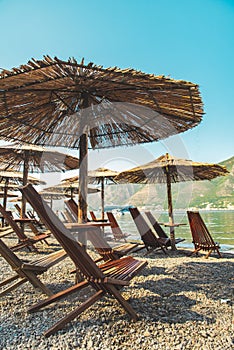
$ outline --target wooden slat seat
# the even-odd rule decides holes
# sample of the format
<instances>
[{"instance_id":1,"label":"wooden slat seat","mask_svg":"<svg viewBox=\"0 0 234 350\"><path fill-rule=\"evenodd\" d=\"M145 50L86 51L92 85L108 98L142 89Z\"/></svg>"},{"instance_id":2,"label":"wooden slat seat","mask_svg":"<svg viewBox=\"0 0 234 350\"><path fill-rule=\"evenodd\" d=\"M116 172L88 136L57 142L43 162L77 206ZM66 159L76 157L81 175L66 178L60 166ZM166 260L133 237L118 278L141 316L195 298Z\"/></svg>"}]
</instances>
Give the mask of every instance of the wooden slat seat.
<instances>
[{"instance_id":1,"label":"wooden slat seat","mask_svg":"<svg viewBox=\"0 0 234 350\"><path fill-rule=\"evenodd\" d=\"M38 275L48 270L52 266L56 264L62 260L66 257L66 253L63 249L59 251L45 256L33 261L27 262L21 260L0 238L0 253L2 257L6 260L11 267L15 274L15 275L1 282L0 283L0 287L9 286L0 292L0 296L2 296L13 290L22 284L28 281L36 288L38 288L44 293L48 295L52 295L52 292L41 282L37 276ZM15 283L11 283L15 281Z\"/></svg>"},{"instance_id":2,"label":"wooden slat seat","mask_svg":"<svg viewBox=\"0 0 234 350\"><path fill-rule=\"evenodd\" d=\"M195 248L191 255L196 254L201 250L208 251L207 256L206 254L205 258L208 258L212 252L212 251L216 251L218 253L219 257L222 257L220 252L219 249L220 248L219 244L215 242L210 234L206 225L201 217L199 212L187 211L188 218L190 226L193 242Z\"/></svg>"},{"instance_id":3,"label":"wooden slat seat","mask_svg":"<svg viewBox=\"0 0 234 350\"><path fill-rule=\"evenodd\" d=\"M151 212L148 211L144 213L146 214L146 215L154 229L160 240L162 238L168 240L166 244L167 247L171 246L171 241L170 239L159 223L157 221L154 216L153 216ZM180 238L175 238L175 244L177 244L182 242L186 239Z\"/></svg>"},{"instance_id":4,"label":"wooden slat seat","mask_svg":"<svg viewBox=\"0 0 234 350\"><path fill-rule=\"evenodd\" d=\"M141 213L139 212L138 208L129 208L130 213L135 223L142 240L148 253L149 253L156 249L161 249L166 255L168 254L165 249L169 239L167 238L157 238L156 236L148 225Z\"/></svg>"},{"instance_id":5,"label":"wooden slat seat","mask_svg":"<svg viewBox=\"0 0 234 350\"><path fill-rule=\"evenodd\" d=\"M75 240L68 229L67 229L60 220L31 185L28 185L20 189L29 203L30 203L43 222L52 233L67 253L72 260L82 276L84 280L71 287L44 300L31 307L28 311L33 312L81 289L90 285L95 290L94 294L59 321L44 334L48 336L60 329L66 324L71 321L92 305L106 294L113 295L116 299L128 313L134 321L138 319L137 315L128 302L124 299L119 290L120 287L128 284L130 280L146 266L147 262L137 260L130 256L115 260L108 261L100 265L96 264L81 244Z\"/></svg>"}]
</instances>

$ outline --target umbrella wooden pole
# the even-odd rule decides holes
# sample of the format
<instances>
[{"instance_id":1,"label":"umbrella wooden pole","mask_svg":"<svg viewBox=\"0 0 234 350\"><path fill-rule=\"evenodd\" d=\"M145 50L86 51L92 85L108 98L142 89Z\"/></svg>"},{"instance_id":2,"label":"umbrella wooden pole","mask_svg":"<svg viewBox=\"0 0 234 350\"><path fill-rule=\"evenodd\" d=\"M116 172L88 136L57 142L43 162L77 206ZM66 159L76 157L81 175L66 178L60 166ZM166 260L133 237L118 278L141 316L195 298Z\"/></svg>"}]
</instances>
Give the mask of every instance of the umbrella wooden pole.
<instances>
[{"instance_id":1,"label":"umbrella wooden pole","mask_svg":"<svg viewBox=\"0 0 234 350\"><path fill-rule=\"evenodd\" d=\"M88 177L88 135L86 131L85 122L86 119L84 115L82 120L81 121L81 129L83 125L83 133L80 137L80 141L79 148L80 152L79 157L80 166L79 179L79 181L78 212L78 223L86 223L87 221L87 199ZM81 95L81 99L82 101L80 107L82 109L86 109L88 106L88 94L86 93L82 93ZM81 114L81 119L82 117L82 112Z\"/></svg>"},{"instance_id":2,"label":"umbrella wooden pole","mask_svg":"<svg viewBox=\"0 0 234 350\"><path fill-rule=\"evenodd\" d=\"M176 250L175 239L174 224L173 207L172 200L171 185L170 176L168 172L166 173L167 179L167 190L168 204L168 208L169 222L171 226L170 225L170 230L171 248L172 250Z\"/></svg>"},{"instance_id":3,"label":"umbrella wooden pole","mask_svg":"<svg viewBox=\"0 0 234 350\"><path fill-rule=\"evenodd\" d=\"M23 175L23 186L27 185L28 178L29 162L29 152L26 151L24 157ZM21 218L23 218L25 217L26 207L26 199L24 195L22 194L21 214ZM24 226L23 221L21 224L21 228L24 233Z\"/></svg>"},{"instance_id":4,"label":"umbrella wooden pole","mask_svg":"<svg viewBox=\"0 0 234 350\"><path fill-rule=\"evenodd\" d=\"M104 178L102 178L101 181L101 203L102 213L101 217L103 221L104 219Z\"/></svg>"},{"instance_id":5,"label":"umbrella wooden pole","mask_svg":"<svg viewBox=\"0 0 234 350\"><path fill-rule=\"evenodd\" d=\"M79 200L78 213L78 221L79 223L83 223L87 222L87 188L88 180L87 153L88 139L86 134L82 134L80 138L80 164L79 185L79 197L78 202Z\"/></svg>"},{"instance_id":6,"label":"umbrella wooden pole","mask_svg":"<svg viewBox=\"0 0 234 350\"><path fill-rule=\"evenodd\" d=\"M9 179L6 179L5 186L4 185L4 190L3 205L3 206L6 211L7 201L7 195L8 189Z\"/></svg>"}]
</instances>

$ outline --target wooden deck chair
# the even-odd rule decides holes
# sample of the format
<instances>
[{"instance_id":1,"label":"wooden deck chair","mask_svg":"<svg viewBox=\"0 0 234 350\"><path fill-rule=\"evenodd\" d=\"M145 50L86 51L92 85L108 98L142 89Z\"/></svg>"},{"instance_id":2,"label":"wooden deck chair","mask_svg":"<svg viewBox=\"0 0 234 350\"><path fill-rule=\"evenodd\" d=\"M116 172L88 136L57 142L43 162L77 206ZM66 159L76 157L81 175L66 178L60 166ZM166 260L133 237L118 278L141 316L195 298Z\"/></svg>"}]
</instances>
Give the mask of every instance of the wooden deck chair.
<instances>
[{"instance_id":1,"label":"wooden deck chair","mask_svg":"<svg viewBox=\"0 0 234 350\"><path fill-rule=\"evenodd\" d=\"M0 212L5 219L9 224L13 230L16 235L18 236L19 242L19 243L10 249L15 250L17 250L23 248L21 247L26 247L30 250L38 251L37 250L35 246L34 246L36 243L47 239L50 235L46 233L35 235L31 237L28 237L21 229L14 220L12 216L6 211L5 210L1 204L0 205Z\"/></svg>"},{"instance_id":2,"label":"wooden deck chair","mask_svg":"<svg viewBox=\"0 0 234 350\"><path fill-rule=\"evenodd\" d=\"M119 291L120 287L128 285L130 280L146 266L147 262L137 260L129 256L116 260L112 260L104 263L98 266L91 258L84 248L74 239L70 232L63 224L47 204L43 200L34 188L30 184L20 189L46 226L53 234L72 260L77 268L83 276L84 280L69 288L46 299L31 307L29 310L31 312L35 311L87 286L91 286L95 290L94 294L59 321L44 333L47 337L63 327L100 299L107 294L112 295L122 306L133 319L137 320L137 315L131 306L123 297Z\"/></svg>"},{"instance_id":3,"label":"wooden deck chair","mask_svg":"<svg viewBox=\"0 0 234 350\"><path fill-rule=\"evenodd\" d=\"M192 235L193 241L193 242L195 249L192 253L191 255L196 254L201 250L208 251L207 256L206 254L205 259L209 257L212 251L216 251L218 253L219 257L222 257L220 252L219 249L220 247L218 243L215 243L209 232L207 227L204 222L199 212L197 212L187 211L188 218Z\"/></svg>"},{"instance_id":4,"label":"wooden deck chair","mask_svg":"<svg viewBox=\"0 0 234 350\"><path fill-rule=\"evenodd\" d=\"M124 233L123 232L119 226L119 225L115 217L112 212L107 212L107 215L108 219L111 224L111 228L114 239L117 241L122 239L123 240L126 242L127 242L126 237L130 236L131 235Z\"/></svg>"},{"instance_id":5,"label":"wooden deck chair","mask_svg":"<svg viewBox=\"0 0 234 350\"><path fill-rule=\"evenodd\" d=\"M123 256L131 252L134 252L135 250L139 245L138 243L126 243L119 246L113 248L111 247L103 236L103 232L100 228L94 227L95 228L91 231L89 230L87 235L87 239L91 242L95 249L101 256L104 261L106 261L112 259L118 259ZM72 199L70 199L66 201L67 206L69 207L70 211L77 214L78 210L78 206L77 203ZM77 216L75 221L75 215L70 217L70 218L73 222L77 222ZM100 260L99 258L97 261Z\"/></svg>"},{"instance_id":6,"label":"wooden deck chair","mask_svg":"<svg viewBox=\"0 0 234 350\"><path fill-rule=\"evenodd\" d=\"M159 223L157 221L154 216L153 216L151 212L147 211L149 212L145 212L146 215L154 229L159 238L169 239L168 240L168 242L166 244L167 247L171 246L171 241L170 239ZM175 244L177 244L184 241L186 239L180 238L176 238L175 240Z\"/></svg>"},{"instance_id":7,"label":"wooden deck chair","mask_svg":"<svg viewBox=\"0 0 234 350\"><path fill-rule=\"evenodd\" d=\"M167 238L157 238L155 234L154 234L142 215L137 208L129 208L129 210L135 223L142 240L148 253L152 252L153 250L161 248L164 253L168 254L165 249L167 243L169 239Z\"/></svg>"},{"instance_id":8,"label":"wooden deck chair","mask_svg":"<svg viewBox=\"0 0 234 350\"><path fill-rule=\"evenodd\" d=\"M8 262L12 269L15 273L15 275L1 282L0 283L0 288L8 285L9 286L0 292L0 297L15 289L25 282L30 282L35 288L39 288L42 292L48 295L52 295L52 292L41 282L37 276L45 272L52 266L56 264L66 257L66 253L63 249L58 251L39 258L39 259L29 262L25 262L17 257L17 256L0 238L0 253L3 258Z\"/></svg>"},{"instance_id":9,"label":"wooden deck chair","mask_svg":"<svg viewBox=\"0 0 234 350\"><path fill-rule=\"evenodd\" d=\"M33 221L27 223L27 224L30 228L32 232L36 235L46 234L50 235L50 233L47 229L46 233L44 228L43 233L40 227L40 231L38 228L36 224L37 222L36 220L31 218ZM21 209L19 205L17 204L15 204L15 207L17 211L20 215L21 212ZM25 212L24 216L25 218L29 218L29 217ZM48 246L48 243L45 238L44 240Z\"/></svg>"}]
</instances>

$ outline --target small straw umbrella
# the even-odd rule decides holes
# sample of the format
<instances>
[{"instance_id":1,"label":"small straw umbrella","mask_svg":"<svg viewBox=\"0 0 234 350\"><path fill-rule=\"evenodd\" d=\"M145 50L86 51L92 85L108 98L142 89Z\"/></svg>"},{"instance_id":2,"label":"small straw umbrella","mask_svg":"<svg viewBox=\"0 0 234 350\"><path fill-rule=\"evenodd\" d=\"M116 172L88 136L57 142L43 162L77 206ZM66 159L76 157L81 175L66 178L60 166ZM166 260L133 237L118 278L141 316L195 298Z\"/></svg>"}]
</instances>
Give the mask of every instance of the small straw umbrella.
<instances>
[{"instance_id":1,"label":"small straw umbrella","mask_svg":"<svg viewBox=\"0 0 234 350\"><path fill-rule=\"evenodd\" d=\"M4 189L3 205L4 209L6 209L7 203L8 189L14 189L16 188L23 183L23 178L24 176L22 172L18 172L11 170L7 170L9 171L0 171L0 187ZM33 184L36 185L44 185L47 184L43 181L31 176L28 176L28 182Z\"/></svg>"},{"instance_id":2,"label":"small straw umbrella","mask_svg":"<svg viewBox=\"0 0 234 350\"><path fill-rule=\"evenodd\" d=\"M101 219L104 220L104 201L105 203L104 196L104 184L115 183L114 178L115 177L119 174L119 172L105 168L100 167L95 170L90 170L88 173L88 183L91 184L97 185L101 185L101 207L102 215ZM78 181L78 176L75 176L61 181L68 184L73 184L74 182Z\"/></svg>"},{"instance_id":3,"label":"small straw umbrella","mask_svg":"<svg viewBox=\"0 0 234 350\"><path fill-rule=\"evenodd\" d=\"M167 185L168 210L170 230L171 245L173 250L176 250L175 243L174 226L173 207L172 202L171 183L189 181L210 180L215 178L218 176L224 176L229 173L225 168L217 164L200 163L174 157L167 153L153 161L138 167L135 167L126 171L121 172L115 179L116 182L121 183L136 183L143 184L166 183Z\"/></svg>"},{"instance_id":4,"label":"small straw umbrella","mask_svg":"<svg viewBox=\"0 0 234 350\"><path fill-rule=\"evenodd\" d=\"M161 140L192 128L201 122L203 114L203 105L198 86L194 83L151 74L146 74L133 69L105 68L95 65L91 62L85 65L83 59L79 64L74 58L64 61L57 58L52 58L47 55L42 61L33 59L26 64L11 70L3 70L0 74L0 136L6 140L16 140L33 144L79 148L80 153L79 198L79 221L87 222L87 190L88 148L99 149L124 145L133 145Z\"/></svg>"},{"instance_id":5,"label":"small straw umbrella","mask_svg":"<svg viewBox=\"0 0 234 350\"><path fill-rule=\"evenodd\" d=\"M0 146L0 169L5 170L11 169L12 170L23 170L23 185L26 185L28 181L28 173L41 172L51 172L64 171L79 168L79 160L76 158L71 156L54 150L48 149L44 147L31 145L9 145L5 146ZM26 202L23 195L22 199L21 214L22 219L24 217L26 205Z\"/></svg>"},{"instance_id":6,"label":"small straw umbrella","mask_svg":"<svg viewBox=\"0 0 234 350\"><path fill-rule=\"evenodd\" d=\"M43 191L45 191L53 193L63 193L68 197L73 198L73 196L78 194L78 181L74 181L76 182L70 183L62 182L58 184L44 189ZM95 188L88 187L88 194L96 193L100 191L99 190Z\"/></svg>"}]
</instances>

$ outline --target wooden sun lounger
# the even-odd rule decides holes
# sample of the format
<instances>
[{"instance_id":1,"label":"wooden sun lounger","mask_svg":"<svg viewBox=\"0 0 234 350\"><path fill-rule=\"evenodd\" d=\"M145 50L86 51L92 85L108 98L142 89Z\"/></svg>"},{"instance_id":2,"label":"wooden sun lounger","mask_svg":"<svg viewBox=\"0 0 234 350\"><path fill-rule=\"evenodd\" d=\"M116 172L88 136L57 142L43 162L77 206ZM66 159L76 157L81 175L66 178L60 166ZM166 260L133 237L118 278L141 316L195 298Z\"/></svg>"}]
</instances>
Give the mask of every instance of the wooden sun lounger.
<instances>
[{"instance_id":1,"label":"wooden sun lounger","mask_svg":"<svg viewBox=\"0 0 234 350\"><path fill-rule=\"evenodd\" d=\"M156 236L148 225L144 218L141 214L137 208L129 208L129 210L135 223L139 233L147 251L147 253L149 253L156 249L161 249L166 255L168 254L165 249L169 239L167 238L157 238Z\"/></svg>"},{"instance_id":2,"label":"wooden sun lounger","mask_svg":"<svg viewBox=\"0 0 234 350\"><path fill-rule=\"evenodd\" d=\"M168 240L166 244L167 247L171 246L171 241L170 239L161 226L157 221L154 216L153 216L151 212L147 211L149 212L145 212L146 215L154 229L159 238L169 239ZM175 244L177 244L184 241L186 239L180 238L176 238L175 240Z\"/></svg>"},{"instance_id":3,"label":"wooden sun lounger","mask_svg":"<svg viewBox=\"0 0 234 350\"><path fill-rule=\"evenodd\" d=\"M69 288L46 299L31 307L28 311L32 312L52 303L87 286L91 286L94 290L94 294L59 321L44 333L47 337L63 327L100 299L107 294L112 295L122 306L127 312L133 320L137 320L137 315L128 302L124 299L119 290L123 286L128 285L130 280L146 266L147 262L137 260L129 256L116 260L108 261L98 266L91 258L83 247L79 243L75 241L69 230L68 230L31 185L28 185L20 189L46 226L53 234L72 260L79 271L83 276L84 280Z\"/></svg>"},{"instance_id":4,"label":"wooden sun lounger","mask_svg":"<svg viewBox=\"0 0 234 350\"><path fill-rule=\"evenodd\" d=\"M219 249L220 247L218 243L214 242L214 241L209 232L207 227L204 222L199 212L197 212L187 211L188 218L189 222L194 245L195 249L192 253L191 255L196 254L201 250L208 251L207 256L206 254L205 259L209 257L212 251L216 251L218 253L219 257L222 257L220 252Z\"/></svg>"},{"instance_id":5,"label":"wooden sun lounger","mask_svg":"<svg viewBox=\"0 0 234 350\"><path fill-rule=\"evenodd\" d=\"M63 249L59 251L39 258L39 259L29 262L25 262L17 257L17 256L0 238L0 253L2 257L6 260L11 267L15 274L15 275L1 282L0 283L0 288L8 285L9 286L0 292L0 297L15 289L27 281L31 283L33 287L38 288L44 293L48 295L52 295L52 292L41 282L37 276L45 272L52 266L56 264L66 257L66 253Z\"/></svg>"},{"instance_id":6,"label":"wooden sun lounger","mask_svg":"<svg viewBox=\"0 0 234 350\"><path fill-rule=\"evenodd\" d=\"M17 250L26 247L30 250L38 251L34 245L38 242L42 241L43 240L45 241L50 235L46 233L35 235L31 237L26 236L26 235L17 224L9 213L4 209L2 205L0 205L0 212L5 219L11 227L16 235L17 235L20 243L11 248L13 250Z\"/></svg>"}]
</instances>

